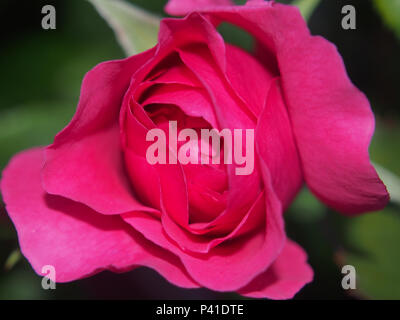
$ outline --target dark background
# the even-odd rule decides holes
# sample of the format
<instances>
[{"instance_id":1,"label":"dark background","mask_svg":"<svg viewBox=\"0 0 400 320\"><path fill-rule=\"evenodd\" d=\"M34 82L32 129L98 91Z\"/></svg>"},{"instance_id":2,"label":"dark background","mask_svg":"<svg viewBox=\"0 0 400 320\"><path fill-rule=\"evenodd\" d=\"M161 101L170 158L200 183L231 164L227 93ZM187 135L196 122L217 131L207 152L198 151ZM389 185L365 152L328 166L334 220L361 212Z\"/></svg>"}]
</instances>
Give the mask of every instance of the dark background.
<instances>
[{"instance_id":1,"label":"dark background","mask_svg":"<svg viewBox=\"0 0 400 320\"><path fill-rule=\"evenodd\" d=\"M84 0L52 1L28 0L24 1L2 0L0 16L0 170L15 152L37 145L45 145L51 143L53 136L68 123L73 114L78 100L81 81L85 73L100 62L124 57L112 31L90 3ZM352 299L357 298L400 299L399 252L397 245L400 240L400 209L392 204L385 211L351 219L345 218L321 205L305 190L286 215L288 235L306 249L315 274L315 280L297 295L295 299ZM321 35L336 44L345 62L350 78L369 98L377 118L377 130L371 146L371 158L400 176L399 151L399 110L400 40L384 23L371 1L363 0L353 1L323 0L308 23L312 33ZM15 232L0 201L0 299L63 299L67 298L84 299L102 298L111 299L204 299L239 298L235 295L216 293L206 290L183 290L171 285L152 270L141 268L125 274L102 273L88 279L66 284L57 284L57 290L47 292L41 288L41 278L36 275L24 258L18 259L18 244ZM341 287L341 266L348 263L355 265L358 274L357 290L344 291ZM341 29L341 8L346 4L355 5L357 12L357 30L346 30ZM41 8L46 4L53 4L57 11L57 30L43 30L41 26ZM162 15L163 0L131 0L134 4ZM225 38L239 45L242 38L229 28L223 31Z\"/></svg>"}]
</instances>

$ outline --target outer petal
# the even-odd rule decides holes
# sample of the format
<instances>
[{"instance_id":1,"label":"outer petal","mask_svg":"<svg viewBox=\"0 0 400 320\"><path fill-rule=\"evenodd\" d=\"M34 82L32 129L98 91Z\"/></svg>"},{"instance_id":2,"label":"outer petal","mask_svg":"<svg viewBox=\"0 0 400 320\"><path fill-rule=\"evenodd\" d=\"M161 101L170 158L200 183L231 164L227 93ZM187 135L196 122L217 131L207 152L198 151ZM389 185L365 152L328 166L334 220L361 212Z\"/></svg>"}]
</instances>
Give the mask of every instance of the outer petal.
<instances>
[{"instance_id":1,"label":"outer petal","mask_svg":"<svg viewBox=\"0 0 400 320\"><path fill-rule=\"evenodd\" d=\"M281 254L268 270L256 278L248 285L238 291L239 294L250 297L257 298L282 299L291 299L303 286L312 281L313 277L313 272L311 268L307 263L307 256L303 249L293 242L288 240Z\"/></svg>"},{"instance_id":2,"label":"outer petal","mask_svg":"<svg viewBox=\"0 0 400 320\"><path fill-rule=\"evenodd\" d=\"M166 5L165 10L168 14L178 16L182 16L192 11L194 11L200 8L225 5L231 5L233 4L231 0L169 0L168 4Z\"/></svg>"},{"instance_id":3,"label":"outer petal","mask_svg":"<svg viewBox=\"0 0 400 320\"><path fill-rule=\"evenodd\" d=\"M40 274L43 266L50 265L55 266L57 282L67 282L91 275L108 268L113 271L127 271L136 266L147 266L155 269L172 282L177 285L185 287L194 287L198 286L187 273L178 259L173 255L149 242L122 221L119 217L102 215L83 205L61 197L46 194L40 184L40 172L43 162L43 149L34 149L16 155L4 171L1 183L1 188L7 210L17 230L21 249L23 253L31 263L36 272Z\"/></svg>"},{"instance_id":4,"label":"outer petal","mask_svg":"<svg viewBox=\"0 0 400 320\"><path fill-rule=\"evenodd\" d=\"M368 150L374 130L374 117L367 99L349 80L342 60L335 47L323 38L315 37L306 37L298 42L289 50L282 49L282 53L278 56L287 103L301 159L306 182L315 195L328 205L335 209L344 213L353 214L382 209L388 202L389 196L384 185L370 162Z\"/></svg>"},{"instance_id":5,"label":"outer petal","mask_svg":"<svg viewBox=\"0 0 400 320\"><path fill-rule=\"evenodd\" d=\"M278 79L276 80L271 87L265 107L260 116L256 131L257 154L266 162L271 172L272 180L274 188L284 207L287 208L290 204L302 185L303 179L301 165L294 138L289 117L284 103Z\"/></svg>"},{"instance_id":6,"label":"outer petal","mask_svg":"<svg viewBox=\"0 0 400 320\"><path fill-rule=\"evenodd\" d=\"M352 214L381 209L387 204L389 197L385 187L370 163L368 149L374 129L374 118L367 99L349 80L342 60L334 46L322 38L311 36L306 24L297 8L272 2L251 1L245 6L216 7L199 10L211 17L212 21L228 21L245 29L256 37L263 47L263 53L268 52L267 59L271 61L271 55L276 57L282 79L284 95L286 100L302 164L305 179L311 190L323 201L330 206L342 212Z\"/></svg>"},{"instance_id":7,"label":"outer petal","mask_svg":"<svg viewBox=\"0 0 400 320\"><path fill-rule=\"evenodd\" d=\"M54 142L46 151L46 163L43 170L43 186L48 193L62 196L85 204L99 212L107 214L116 214L134 210L148 210L136 200L132 192L127 175L124 170L120 141L118 122L119 112L123 98L134 72L154 54L151 50L139 55L123 60L106 62L97 66L86 75L82 85L81 96L76 114L68 126L56 136Z\"/></svg>"}]
</instances>

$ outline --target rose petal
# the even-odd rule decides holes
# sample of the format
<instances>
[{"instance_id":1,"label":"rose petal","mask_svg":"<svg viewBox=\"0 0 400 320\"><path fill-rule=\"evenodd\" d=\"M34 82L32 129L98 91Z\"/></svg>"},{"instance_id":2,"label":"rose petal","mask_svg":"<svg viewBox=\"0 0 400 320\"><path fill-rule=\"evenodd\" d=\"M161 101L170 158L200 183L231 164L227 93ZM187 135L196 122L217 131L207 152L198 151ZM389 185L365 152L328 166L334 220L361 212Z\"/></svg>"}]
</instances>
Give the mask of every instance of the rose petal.
<instances>
[{"instance_id":1,"label":"rose petal","mask_svg":"<svg viewBox=\"0 0 400 320\"><path fill-rule=\"evenodd\" d=\"M56 136L53 144L46 149L46 161L42 174L44 188L48 193L62 196L85 204L101 213L108 214L117 214L134 210L149 210L134 198L123 164L118 125L119 112L124 94L135 71L154 54L151 50L142 54L123 60L105 62L97 66L86 75L82 85L81 97L76 114L68 126Z\"/></svg>"},{"instance_id":2,"label":"rose petal","mask_svg":"<svg viewBox=\"0 0 400 320\"><path fill-rule=\"evenodd\" d=\"M255 123L242 108L237 106L241 103L232 94L231 89L228 84L224 81L224 75L217 70L209 53L202 47L196 47L195 51L187 49L179 51L182 59L187 66L194 72L203 83L212 98L218 121L222 128L235 129L255 129ZM237 164L227 165L229 180L229 194L227 215L231 217L232 212L239 214L247 210L238 210L246 205L250 205L254 202L261 190L259 170L255 161L253 172L249 175L236 175ZM242 193L244 189L247 193Z\"/></svg>"},{"instance_id":3,"label":"rose petal","mask_svg":"<svg viewBox=\"0 0 400 320\"><path fill-rule=\"evenodd\" d=\"M212 21L227 21L245 29L255 37L263 46L263 52L269 53L266 58L271 59L271 53L276 57L282 78L283 90L300 156L305 179L310 188L320 199L333 208L345 213L352 214L382 209L390 199L385 187L379 178L369 159L368 148L374 129L374 119L367 99L349 80L342 60L335 47L323 38L311 36L306 24L297 7L279 4L271 1L267 2L251 1L246 6L216 7L199 11L209 16Z\"/></svg>"},{"instance_id":4,"label":"rose petal","mask_svg":"<svg viewBox=\"0 0 400 320\"><path fill-rule=\"evenodd\" d=\"M157 173L159 180L159 186L157 187L156 194L160 189L161 202L160 202L163 212L167 212L178 224L185 226L189 223L187 191L186 183L182 166L178 163L168 163L164 164L157 164L153 165ZM129 149L130 151L143 158L144 162L141 163L146 166L151 166L147 162L146 157L146 153L152 142L146 140L146 135L148 131L129 110L127 117L125 119L126 123L124 125L125 131L127 138L125 149ZM126 164L131 177L139 177L139 174L133 171L141 169L135 167L135 162L130 162L130 157L128 153L126 160ZM142 181L137 181L133 179L132 182L136 189L146 182ZM152 176L156 172L152 170ZM145 178L142 174L141 177Z\"/></svg>"},{"instance_id":5,"label":"rose petal","mask_svg":"<svg viewBox=\"0 0 400 320\"><path fill-rule=\"evenodd\" d=\"M166 234L184 251L189 251L195 253L209 253L211 249L224 242L238 237L250 231L258 228L262 224L265 217L265 206L264 193L261 193L253 205L248 211L241 221L237 222L237 226L233 228L234 229L227 234L222 236L211 237L208 233L207 236L201 235L197 235L190 227L186 230L177 225L168 215L162 215L162 224ZM124 218L128 216L131 217L135 215L127 214ZM134 223L131 225L135 226Z\"/></svg>"},{"instance_id":6,"label":"rose petal","mask_svg":"<svg viewBox=\"0 0 400 320\"><path fill-rule=\"evenodd\" d=\"M190 12L201 8L213 6L227 5L231 5L233 4L231 0L169 0L165 8L166 12L171 15L181 16L185 15Z\"/></svg>"},{"instance_id":7,"label":"rose petal","mask_svg":"<svg viewBox=\"0 0 400 320\"><path fill-rule=\"evenodd\" d=\"M150 104L170 104L177 105L186 115L194 117L201 117L211 124L213 128L218 128L219 126L216 120L215 114L209 99L205 90L195 88L191 88L180 85L169 84L171 85L159 85L153 87L150 95L141 103L143 107Z\"/></svg>"},{"instance_id":8,"label":"rose petal","mask_svg":"<svg viewBox=\"0 0 400 320\"><path fill-rule=\"evenodd\" d=\"M313 272L311 268L307 263L307 255L301 247L295 243L289 240L287 240L282 252L272 265L262 274L257 277L248 285L238 291L239 294L250 297L255 298L284 299L290 299L308 283L312 281L313 277Z\"/></svg>"},{"instance_id":9,"label":"rose petal","mask_svg":"<svg viewBox=\"0 0 400 320\"><path fill-rule=\"evenodd\" d=\"M299 190L303 182L302 169L293 134L290 121L278 81L276 80L273 84L269 92L267 101L264 109L260 116L256 131L257 153L267 164L271 172L272 180L275 190L284 207L287 208L290 204Z\"/></svg>"},{"instance_id":10,"label":"rose petal","mask_svg":"<svg viewBox=\"0 0 400 320\"><path fill-rule=\"evenodd\" d=\"M125 220L152 242L176 254L181 260L192 277L201 285L217 291L235 291L247 285L256 277L262 273L273 263L280 253L285 243L285 236L282 215L282 206L272 187L272 182L269 170L263 161L261 161L262 170L266 188L266 221L265 226L248 235L229 242L224 243L212 249L206 254L191 254L180 249L167 235L160 222L156 219L147 214L133 213L123 215Z\"/></svg>"},{"instance_id":11,"label":"rose petal","mask_svg":"<svg viewBox=\"0 0 400 320\"><path fill-rule=\"evenodd\" d=\"M144 82L149 82L161 84L165 83L170 84L181 84L187 86L201 88L201 85L191 71L187 68L184 65L177 54L173 53L170 57L163 59L161 63L155 68L151 72L150 76L146 77L146 81ZM157 74L157 76L153 77L151 75L153 74Z\"/></svg>"},{"instance_id":12,"label":"rose petal","mask_svg":"<svg viewBox=\"0 0 400 320\"><path fill-rule=\"evenodd\" d=\"M160 199L160 184L158 172L154 166L149 164L146 158L138 155L134 152L127 148L124 152L124 156L128 173L134 187L135 193L141 201L149 206L158 210L161 210Z\"/></svg>"},{"instance_id":13,"label":"rose petal","mask_svg":"<svg viewBox=\"0 0 400 320\"><path fill-rule=\"evenodd\" d=\"M129 270L136 266L146 266L154 269L174 284L184 287L193 288L198 286L187 273L178 259L173 254L156 246L142 237L118 217L99 214L86 206L61 197L46 194L41 185L40 178L40 170L43 164L43 149L31 149L15 156L4 171L1 183L1 189L8 212L17 230L21 251L29 261L37 273L41 274L42 266L51 265L55 267L57 282L66 282L89 276L106 269L119 272Z\"/></svg>"},{"instance_id":14,"label":"rose petal","mask_svg":"<svg viewBox=\"0 0 400 320\"><path fill-rule=\"evenodd\" d=\"M255 115L258 116L264 108L266 101L268 92L273 80L277 75L273 74L263 66L253 57L242 49L232 45L226 44L226 53L227 65L226 76L236 93L244 100Z\"/></svg>"},{"instance_id":15,"label":"rose petal","mask_svg":"<svg viewBox=\"0 0 400 320\"><path fill-rule=\"evenodd\" d=\"M329 206L343 213L354 214L383 209L389 200L388 192L370 162L368 149L374 130L374 117L367 99L350 81L346 73L342 60L335 47L323 38L313 37L308 37L292 44L291 50L285 50L278 58L280 62L283 85L293 129L301 159L305 180L309 187L316 196Z\"/></svg>"}]
</instances>

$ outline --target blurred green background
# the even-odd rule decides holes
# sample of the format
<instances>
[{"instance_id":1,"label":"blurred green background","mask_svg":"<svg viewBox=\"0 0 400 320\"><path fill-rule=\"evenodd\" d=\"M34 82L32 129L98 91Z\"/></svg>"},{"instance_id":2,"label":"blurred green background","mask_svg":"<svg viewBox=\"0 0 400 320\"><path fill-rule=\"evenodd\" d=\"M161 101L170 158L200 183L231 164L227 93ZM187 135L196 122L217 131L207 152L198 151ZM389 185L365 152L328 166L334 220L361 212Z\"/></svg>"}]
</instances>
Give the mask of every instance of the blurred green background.
<instances>
[{"instance_id":1,"label":"blurred green background","mask_svg":"<svg viewBox=\"0 0 400 320\"><path fill-rule=\"evenodd\" d=\"M0 61L0 169L4 168L11 156L19 151L33 146L51 144L54 135L68 123L74 112L79 96L81 80L87 71L102 61L123 58L124 54L110 28L89 2L82 0L55 1L25 0L3 0L0 9L1 38ZM304 189L286 215L287 229L290 237L303 246L308 253L310 262L315 272L315 281L300 292L295 299L400 299L400 210L398 205L392 203L384 211L353 218L346 218L326 208ZM312 33L321 35L336 44L345 61L350 78L369 97L377 119L377 129L370 149L372 160L400 176L400 126L399 89L400 67L400 4L398 0L352 1L322 0L308 22ZM57 284L57 290L44 291L41 287L41 278L35 274L24 258L19 255L16 234L0 200L0 299L133 299L218 299L239 297L233 294L220 294L203 289L195 290L182 290L171 285L153 271L142 268L123 274L104 272L88 279L66 284ZM357 290L343 290L341 286L341 267L346 264L354 265L357 272ZM57 30L43 30L41 26L41 8L46 4L54 5L57 11ZM341 29L341 7L351 3L357 11L357 30L346 30ZM246 48L250 47L249 36L229 26L222 26L221 31L226 40ZM131 3L162 16L165 0L130 0Z\"/></svg>"}]
</instances>

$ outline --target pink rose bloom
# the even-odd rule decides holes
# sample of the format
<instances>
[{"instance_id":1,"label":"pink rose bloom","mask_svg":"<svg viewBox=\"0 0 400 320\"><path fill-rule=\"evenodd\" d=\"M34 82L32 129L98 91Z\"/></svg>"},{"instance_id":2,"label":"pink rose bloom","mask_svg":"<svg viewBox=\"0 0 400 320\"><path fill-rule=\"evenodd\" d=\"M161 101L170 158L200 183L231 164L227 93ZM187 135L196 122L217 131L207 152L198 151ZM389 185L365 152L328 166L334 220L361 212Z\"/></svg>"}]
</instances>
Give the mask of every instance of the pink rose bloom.
<instances>
[{"instance_id":1,"label":"pink rose bloom","mask_svg":"<svg viewBox=\"0 0 400 320\"><path fill-rule=\"evenodd\" d=\"M271 2L249 1L245 6L232 6L229 0L171 0L166 7L169 13L186 17L165 19L161 22L158 45L148 51L125 59L100 63L85 76L76 113L69 125L55 137L54 143L46 148L37 148L16 154L2 174L1 190L8 213L17 229L21 250L38 274L44 265L55 266L58 282L67 282L89 276L106 269L121 272L144 266L154 269L175 285L186 288L204 287L218 291L235 291L244 296L277 299L291 298L314 277L305 252L285 235L283 214L304 183L326 205L347 215L382 209L388 201L388 193L369 160L368 148L374 129L374 118L368 100L349 80L343 62L334 45L322 38L311 35L297 8ZM255 167L251 175L235 175L235 165L149 164L146 160L146 133L155 127L166 131L170 120L178 121L178 128L255 129ZM254 55L225 42L215 27L222 22L228 22L243 28L255 38L257 46Z\"/></svg>"}]
</instances>

